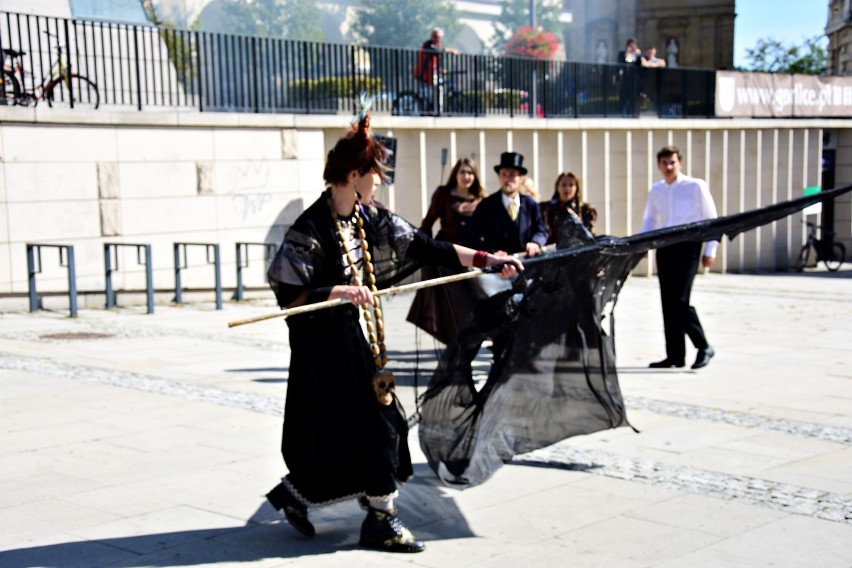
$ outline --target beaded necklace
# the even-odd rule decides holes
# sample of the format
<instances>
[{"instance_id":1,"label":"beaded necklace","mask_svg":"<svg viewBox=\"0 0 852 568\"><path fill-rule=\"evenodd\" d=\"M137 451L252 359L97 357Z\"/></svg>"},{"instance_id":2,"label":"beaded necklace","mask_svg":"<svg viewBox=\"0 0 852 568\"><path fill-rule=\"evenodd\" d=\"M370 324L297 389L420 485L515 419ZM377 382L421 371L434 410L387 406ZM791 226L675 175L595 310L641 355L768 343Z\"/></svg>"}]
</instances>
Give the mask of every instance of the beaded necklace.
<instances>
[{"instance_id":1,"label":"beaded necklace","mask_svg":"<svg viewBox=\"0 0 852 568\"><path fill-rule=\"evenodd\" d=\"M392 403L395 390L395 382L392 373L384 369L388 360L384 340L384 324L380 298L375 295L377 291L375 274L364 227L364 220L360 213L360 203L356 202L353 217L354 221L353 226L359 240L364 262L364 271L366 275L369 287L374 296L374 304L372 308L366 303L361 306L369 338L370 347L377 370L373 378L372 383L378 402L386 406ZM332 218L334 220L340 244L350 269L352 281L355 286L362 286L362 280L354 258L348 247L347 240L342 224L330 198L328 202Z\"/></svg>"}]
</instances>

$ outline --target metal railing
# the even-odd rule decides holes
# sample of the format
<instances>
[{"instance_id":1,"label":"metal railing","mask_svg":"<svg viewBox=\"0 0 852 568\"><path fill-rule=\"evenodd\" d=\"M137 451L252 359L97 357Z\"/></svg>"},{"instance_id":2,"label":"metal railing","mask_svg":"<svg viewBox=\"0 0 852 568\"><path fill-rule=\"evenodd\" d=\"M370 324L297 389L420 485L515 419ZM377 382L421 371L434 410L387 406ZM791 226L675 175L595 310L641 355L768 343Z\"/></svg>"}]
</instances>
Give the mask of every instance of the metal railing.
<instances>
[{"instance_id":1,"label":"metal railing","mask_svg":"<svg viewBox=\"0 0 852 568\"><path fill-rule=\"evenodd\" d=\"M222 287L220 245L212 243L173 242L174 265L175 291L174 302L177 304L182 304L183 296L183 289L181 277L181 270L188 268L187 251L187 247L205 247L206 251L206 263L214 265L215 291L215 304L217 310L221 310L223 306L222 296L223 297Z\"/></svg>"},{"instance_id":2,"label":"metal railing","mask_svg":"<svg viewBox=\"0 0 852 568\"><path fill-rule=\"evenodd\" d=\"M300 113L353 113L362 90L376 97L374 112L410 115L582 117L637 116L641 114L690 117L712 116L716 72L711 69L654 69L632 66L475 55L441 54L428 85L413 77L418 51L410 49L313 42L183 30L161 27L75 20L0 12L0 48L27 52L23 57L21 89L36 95L55 62L56 43L62 46L67 68L88 78L96 86L101 105L125 105L141 109L153 107L190 107L200 111ZM0 97L0 104L9 104L9 98Z\"/></svg>"},{"instance_id":3,"label":"metal railing","mask_svg":"<svg viewBox=\"0 0 852 568\"><path fill-rule=\"evenodd\" d=\"M236 271L236 286L233 300L242 301L244 296L243 269L249 267L249 247L262 247L264 251L264 261L267 266L275 255L278 244L269 242L236 242L235 247Z\"/></svg>"},{"instance_id":4,"label":"metal railing","mask_svg":"<svg viewBox=\"0 0 852 568\"><path fill-rule=\"evenodd\" d=\"M116 296L112 283L112 273L119 269L118 248L123 247L136 248L137 264L145 267L146 279L146 301L148 314L154 313L154 294L151 244L109 243L104 243L105 289L106 302L105 307L110 308L117 306Z\"/></svg>"},{"instance_id":5,"label":"metal railing","mask_svg":"<svg viewBox=\"0 0 852 568\"><path fill-rule=\"evenodd\" d=\"M73 245L45 244L31 244L27 243L26 250L28 269L28 286L29 308L30 312L38 311L42 307L36 288L36 274L42 273L41 248L56 248L59 252L59 266L67 268L68 282L68 290L70 317L76 317L78 313L74 249Z\"/></svg>"}]
</instances>

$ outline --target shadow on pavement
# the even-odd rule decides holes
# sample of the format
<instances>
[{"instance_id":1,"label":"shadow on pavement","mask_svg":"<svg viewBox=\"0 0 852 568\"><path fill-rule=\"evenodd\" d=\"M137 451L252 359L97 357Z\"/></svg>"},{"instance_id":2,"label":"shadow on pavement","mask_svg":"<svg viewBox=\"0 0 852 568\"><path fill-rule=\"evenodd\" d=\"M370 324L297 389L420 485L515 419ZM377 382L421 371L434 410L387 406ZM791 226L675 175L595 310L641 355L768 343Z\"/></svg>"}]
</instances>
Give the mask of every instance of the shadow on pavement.
<instances>
[{"instance_id":1,"label":"shadow on pavement","mask_svg":"<svg viewBox=\"0 0 852 568\"><path fill-rule=\"evenodd\" d=\"M329 554L349 550L361 550L358 541L360 527L364 514L354 501L311 511L310 516L317 529L315 538L306 538L296 532L264 500L244 526L230 526L68 542L0 551L0 568L42 567L46 568L149 567L186 566L260 561L269 558L292 558ZM426 464L415 464L415 477L402 487L397 502L402 520L420 540L429 541L474 537L471 530L452 498L446 494ZM381 552L365 552L370 554L385 555Z\"/></svg>"}]
</instances>

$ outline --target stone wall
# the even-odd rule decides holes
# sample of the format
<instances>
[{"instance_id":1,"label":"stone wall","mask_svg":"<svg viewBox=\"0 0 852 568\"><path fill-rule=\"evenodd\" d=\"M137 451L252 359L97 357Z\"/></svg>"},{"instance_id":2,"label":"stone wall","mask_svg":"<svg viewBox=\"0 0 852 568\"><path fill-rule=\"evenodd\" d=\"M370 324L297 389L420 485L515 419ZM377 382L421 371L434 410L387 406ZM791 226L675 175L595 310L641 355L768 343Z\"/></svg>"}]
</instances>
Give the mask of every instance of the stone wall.
<instances>
[{"instance_id":1,"label":"stone wall","mask_svg":"<svg viewBox=\"0 0 852 568\"><path fill-rule=\"evenodd\" d=\"M222 251L224 287L235 287L235 242L280 242L286 228L323 190L322 171L326 152L349 125L347 116L250 115L185 112L154 113L58 110L40 107L0 109L0 294L21 294L27 291L26 243L73 244L76 252L78 288L81 292L104 290L103 243L151 243L153 251L154 283L158 290L174 289L173 242L220 243ZM443 182L458 157L474 155L480 165L482 178L490 192L498 188L493 167L503 150L521 151L543 201L550 197L559 171L573 171L581 177L588 199L599 210L598 233L625 236L638 231L648 187L658 176L654 154L663 144L674 143L684 151L685 172L708 180L720 214L730 214L801 195L803 187L819 184L823 129L838 131L838 184L852 181L852 135L845 120L730 120L450 118L437 119L375 115L374 130L398 138L396 187L380 190L379 199L416 224L423 216L433 189ZM714 271L784 270L804 240L799 215L725 242ZM214 279L203 248L190 249L182 279L186 288L211 288ZM115 289L144 289L144 267L137 265L135 249L121 249ZM65 291L66 275L53 249L45 249L38 281L39 291ZM253 249L245 277L246 286L264 286L262 249ZM850 208L848 200L838 208L837 232L850 245ZM441 168L441 148L447 148L448 164ZM643 263L637 272L647 274L650 269Z\"/></svg>"}]
</instances>

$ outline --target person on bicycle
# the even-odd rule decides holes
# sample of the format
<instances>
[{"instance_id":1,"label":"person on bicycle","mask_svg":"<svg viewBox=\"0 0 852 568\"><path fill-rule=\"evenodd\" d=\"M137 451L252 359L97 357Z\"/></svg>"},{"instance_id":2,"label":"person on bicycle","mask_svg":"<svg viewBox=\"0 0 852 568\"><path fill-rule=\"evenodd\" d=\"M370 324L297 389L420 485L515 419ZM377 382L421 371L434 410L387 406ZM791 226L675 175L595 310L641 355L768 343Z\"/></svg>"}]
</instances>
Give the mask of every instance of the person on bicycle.
<instances>
[{"instance_id":1,"label":"person on bicycle","mask_svg":"<svg viewBox=\"0 0 852 568\"><path fill-rule=\"evenodd\" d=\"M423 100L428 102L432 108L436 108L435 100L437 79L441 72L441 56L445 53L458 55L459 51L453 48L443 48L444 31L441 27L434 27L431 32L430 37L423 43L418 51L413 74L420 85L420 94Z\"/></svg>"}]
</instances>

